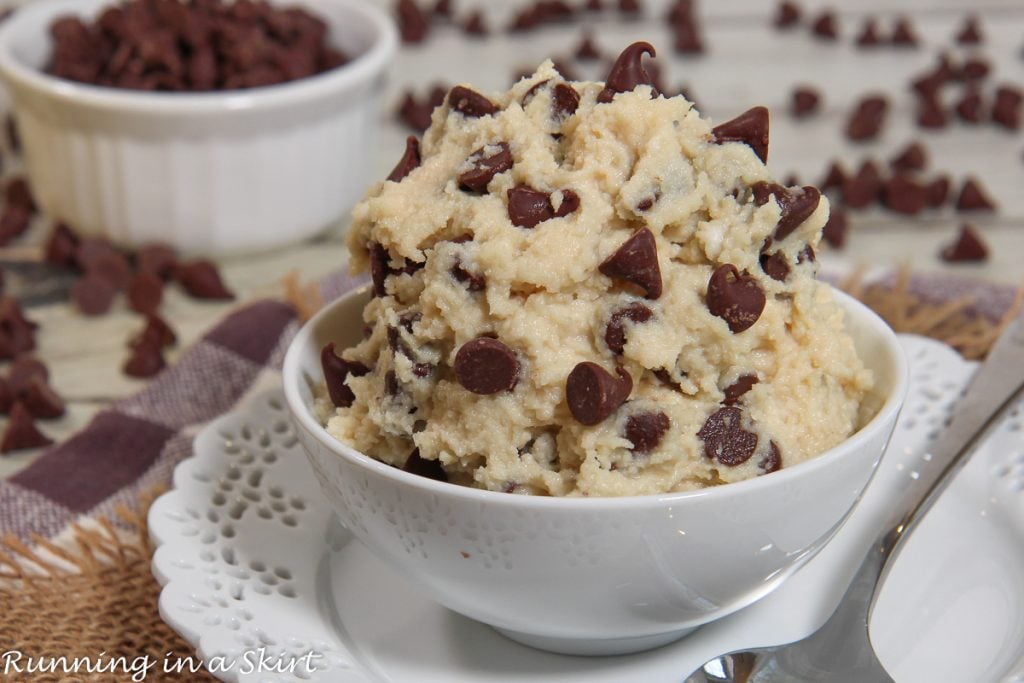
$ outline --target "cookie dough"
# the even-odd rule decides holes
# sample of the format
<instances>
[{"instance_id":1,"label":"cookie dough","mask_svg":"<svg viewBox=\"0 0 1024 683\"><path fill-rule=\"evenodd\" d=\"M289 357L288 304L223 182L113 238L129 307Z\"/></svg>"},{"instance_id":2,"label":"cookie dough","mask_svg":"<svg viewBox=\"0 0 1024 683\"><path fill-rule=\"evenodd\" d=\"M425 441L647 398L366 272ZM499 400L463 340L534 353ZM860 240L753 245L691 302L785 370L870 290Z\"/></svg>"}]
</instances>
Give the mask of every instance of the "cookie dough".
<instances>
[{"instance_id":1,"label":"cookie dough","mask_svg":"<svg viewBox=\"0 0 1024 683\"><path fill-rule=\"evenodd\" d=\"M784 188L767 171L768 114L760 107L713 128L683 96L663 97L654 90L640 59L654 49L642 42L623 51L605 82L566 82L548 61L505 93L484 95L467 86L454 87L419 144L413 137L393 174L356 207L349 241L353 270L372 272L374 297L364 310L365 338L355 348L323 350L328 391L321 400L327 430L338 439L381 461L451 482L498 491L559 496L620 496L691 490L746 479L800 463L841 442L859 427L872 381L843 327L843 316L827 287L815 281L815 253L829 205L815 188Z\"/></svg>"}]
</instances>

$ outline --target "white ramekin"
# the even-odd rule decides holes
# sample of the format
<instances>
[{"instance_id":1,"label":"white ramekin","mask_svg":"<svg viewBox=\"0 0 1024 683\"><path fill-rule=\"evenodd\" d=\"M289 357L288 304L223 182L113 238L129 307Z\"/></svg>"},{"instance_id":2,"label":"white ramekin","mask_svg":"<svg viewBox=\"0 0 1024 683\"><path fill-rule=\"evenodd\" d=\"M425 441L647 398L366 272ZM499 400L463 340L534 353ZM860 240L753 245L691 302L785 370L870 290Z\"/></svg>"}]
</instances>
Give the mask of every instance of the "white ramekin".
<instances>
[{"instance_id":1,"label":"white ramekin","mask_svg":"<svg viewBox=\"0 0 1024 683\"><path fill-rule=\"evenodd\" d=\"M425 594L453 610L493 626L519 642L560 653L602 655L640 651L675 640L700 625L722 617L766 595L826 544L857 503L885 449L907 391L908 371L902 348L889 326L865 306L845 294L835 294L860 356L874 373L881 409L856 434L814 459L763 477L693 492L618 498L557 498L517 495L458 486L405 472L361 454L329 435L316 419L312 387L323 380L319 350L330 340L341 348L358 342L362 327L361 311L370 294L365 291L350 294L327 307L300 330L287 352L283 370L284 393L301 441L320 484L345 528Z\"/></svg>"},{"instance_id":2,"label":"white ramekin","mask_svg":"<svg viewBox=\"0 0 1024 683\"><path fill-rule=\"evenodd\" d=\"M24 151L27 173L42 211L88 234L104 234L128 246L154 241L169 242L187 252L217 253L259 251L312 236L343 216L371 182L372 152L385 71L398 45L392 20L370 3L353 0L304 0L303 6L326 20L331 41L355 59L338 69L289 83L246 90L208 93L150 93L86 85L53 77L42 71L51 51L49 26L56 17L73 13L90 19L113 0L54 0L22 7L0 27L0 75L9 87Z\"/></svg>"}]
</instances>

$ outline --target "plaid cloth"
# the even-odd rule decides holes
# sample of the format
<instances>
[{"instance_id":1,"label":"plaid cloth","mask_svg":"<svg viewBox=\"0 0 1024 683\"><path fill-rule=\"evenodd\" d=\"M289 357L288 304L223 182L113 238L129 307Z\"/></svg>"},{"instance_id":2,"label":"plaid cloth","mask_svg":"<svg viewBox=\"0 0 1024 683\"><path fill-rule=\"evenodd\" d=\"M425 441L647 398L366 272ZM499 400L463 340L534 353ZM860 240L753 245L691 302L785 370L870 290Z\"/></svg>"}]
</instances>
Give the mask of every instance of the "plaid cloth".
<instances>
[{"instance_id":1,"label":"plaid cloth","mask_svg":"<svg viewBox=\"0 0 1024 683\"><path fill-rule=\"evenodd\" d=\"M49 539L59 536L70 524L102 516L113 517L114 508L123 502L133 506L141 492L169 482L175 465L192 454L193 437L208 422L235 407L252 389L277 380L286 349L299 324L293 309L282 301L263 300L248 305L228 315L182 355L178 362L161 373L137 394L115 403L94 417L88 426L73 437L50 448L31 465L0 482L0 536L11 533L28 542L33 533ZM320 283L321 296L328 302L364 282L336 273Z\"/></svg>"}]
</instances>

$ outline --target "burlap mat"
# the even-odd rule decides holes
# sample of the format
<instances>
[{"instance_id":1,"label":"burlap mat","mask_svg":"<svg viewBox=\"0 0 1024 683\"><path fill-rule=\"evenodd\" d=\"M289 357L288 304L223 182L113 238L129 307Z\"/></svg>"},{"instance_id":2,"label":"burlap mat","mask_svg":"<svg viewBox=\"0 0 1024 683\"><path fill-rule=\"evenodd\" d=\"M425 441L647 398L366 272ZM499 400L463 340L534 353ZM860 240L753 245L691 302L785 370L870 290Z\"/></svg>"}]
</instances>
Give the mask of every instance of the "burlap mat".
<instances>
[{"instance_id":1,"label":"burlap mat","mask_svg":"<svg viewBox=\"0 0 1024 683\"><path fill-rule=\"evenodd\" d=\"M34 657L95 657L103 651L106 657L122 656L132 659L146 654L156 658L194 655L192 648L160 620L158 609L159 586L150 571L151 546L146 529L145 515L157 492L151 492L137 501L136 508L119 507L119 526L133 530L127 536L105 521L98 529L78 529L77 552L68 552L37 538L40 547L63 559L65 566L42 558L35 551L10 536L0 543L0 653L14 649ZM896 331L926 335L949 343L969 358L982 358L1007 320L1020 308L1023 290L1018 290L1008 310L997 318L986 314L984 304L971 295L932 302L914 291L907 271L883 283L867 285L856 274L840 285L869 305L890 323ZM70 676L35 675L34 681L124 681L125 675L78 674ZM167 674L154 669L145 681L216 681L210 674Z\"/></svg>"}]
</instances>

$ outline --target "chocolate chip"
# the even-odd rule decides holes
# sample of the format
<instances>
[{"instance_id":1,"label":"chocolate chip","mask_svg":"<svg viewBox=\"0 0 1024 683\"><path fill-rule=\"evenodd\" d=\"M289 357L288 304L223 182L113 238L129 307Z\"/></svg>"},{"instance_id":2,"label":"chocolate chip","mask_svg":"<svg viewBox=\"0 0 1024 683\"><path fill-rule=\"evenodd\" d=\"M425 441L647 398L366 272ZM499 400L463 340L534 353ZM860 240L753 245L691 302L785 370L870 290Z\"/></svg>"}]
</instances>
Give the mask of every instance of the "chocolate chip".
<instances>
[{"instance_id":1,"label":"chocolate chip","mask_svg":"<svg viewBox=\"0 0 1024 683\"><path fill-rule=\"evenodd\" d=\"M415 448L410 454L403 465L403 471L438 481L447 482L448 478L439 460L435 459L429 460L422 457L418 448Z\"/></svg>"},{"instance_id":2,"label":"chocolate chip","mask_svg":"<svg viewBox=\"0 0 1024 683\"><path fill-rule=\"evenodd\" d=\"M129 306L132 310L145 314L151 314L157 311L162 301L163 291L163 281L154 274L144 271L138 273L130 280L126 290L126 295Z\"/></svg>"},{"instance_id":3,"label":"chocolate chip","mask_svg":"<svg viewBox=\"0 0 1024 683\"><path fill-rule=\"evenodd\" d=\"M36 376L28 382L29 383L18 392L19 399L30 414L37 419L57 419L65 414L65 404L59 395L50 387L45 378Z\"/></svg>"},{"instance_id":4,"label":"chocolate chip","mask_svg":"<svg viewBox=\"0 0 1024 683\"><path fill-rule=\"evenodd\" d=\"M566 83L558 83L553 87L551 97L551 104L553 117L559 121L569 117L578 109L580 97L576 90Z\"/></svg>"},{"instance_id":5,"label":"chocolate chip","mask_svg":"<svg viewBox=\"0 0 1024 683\"><path fill-rule=\"evenodd\" d=\"M610 103L617 93L630 92L640 85L653 85L653 80L644 67L642 61L644 53L653 58L657 55L653 46L646 42L635 42L623 50L614 63L606 79L605 88L597 95L597 103Z\"/></svg>"},{"instance_id":6,"label":"chocolate chip","mask_svg":"<svg viewBox=\"0 0 1024 683\"><path fill-rule=\"evenodd\" d=\"M814 114L820 109L820 93L815 89L808 86L799 86L793 90L791 97L791 112L794 117L799 118L805 118Z\"/></svg>"},{"instance_id":7,"label":"chocolate chip","mask_svg":"<svg viewBox=\"0 0 1024 683\"><path fill-rule=\"evenodd\" d=\"M772 473L781 469L782 465L781 451L774 441L770 441L768 451L758 463L758 467L766 474Z\"/></svg>"},{"instance_id":8,"label":"chocolate chip","mask_svg":"<svg viewBox=\"0 0 1024 683\"><path fill-rule=\"evenodd\" d=\"M554 218L566 216L576 211L580 204L578 195L572 190L562 190L562 201L558 209L554 208L549 194L525 185L517 185L507 191L508 203L508 214L513 225L528 229L532 229L541 222Z\"/></svg>"},{"instance_id":9,"label":"chocolate chip","mask_svg":"<svg viewBox=\"0 0 1024 683\"><path fill-rule=\"evenodd\" d=\"M5 245L23 234L29 229L32 215L26 208L18 206L5 206L0 214L0 245Z\"/></svg>"},{"instance_id":10,"label":"chocolate chip","mask_svg":"<svg viewBox=\"0 0 1024 683\"><path fill-rule=\"evenodd\" d=\"M9 296L4 296L0 301L0 337L4 342L0 351L0 358L10 358L35 348L35 330L39 325L26 317L15 299Z\"/></svg>"},{"instance_id":11,"label":"chocolate chip","mask_svg":"<svg viewBox=\"0 0 1024 683\"><path fill-rule=\"evenodd\" d=\"M93 273L77 280L72 287L71 298L81 313L88 316L96 316L105 314L110 309L117 294L117 288L107 279Z\"/></svg>"},{"instance_id":12,"label":"chocolate chip","mask_svg":"<svg viewBox=\"0 0 1024 683\"><path fill-rule=\"evenodd\" d=\"M882 191L883 203L889 210L906 215L915 215L927 207L927 188L905 175L897 173L886 181Z\"/></svg>"},{"instance_id":13,"label":"chocolate chip","mask_svg":"<svg viewBox=\"0 0 1024 683\"><path fill-rule=\"evenodd\" d=\"M429 23L427 17L414 0L398 0L396 8L397 20L402 42L409 44L422 42L426 37L429 31Z\"/></svg>"},{"instance_id":14,"label":"chocolate chip","mask_svg":"<svg viewBox=\"0 0 1024 683\"><path fill-rule=\"evenodd\" d=\"M793 2L787 1L779 2L773 22L776 28L784 29L796 26L799 22L801 15L799 7Z\"/></svg>"},{"instance_id":15,"label":"chocolate chip","mask_svg":"<svg viewBox=\"0 0 1024 683\"><path fill-rule=\"evenodd\" d=\"M977 17L973 15L966 17L960 29L955 36L956 42L963 45L968 45L979 44L983 42L983 34Z\"/></svg>"},{"instance_id":16,"label":"chocolate chip","mask_svg":"<svg viewBox=\"0 0 1024 683\"><path fill-rule=\"evenodd\" d=\"M652 371L652 372L659 381L666 386L678 392L682 393L682 388L680 383L674 379L670 371L665 368L658 368Z\"/></svg>"},{"instance_id":17,"label":"chocolate chip","mask_svg":"<svg viewBox=\"0 0 1024 683\"><path fill-rule=\"evenodd\" d=\"M410 128L418 132L425 132L430 126L433 118L431 118L434 107L430 102L418 100L414 93L407 91L404 96L400 105L397 111L398 118Z\"/></svg>"},{"instance_id":18,"label":"chocolate chip","mask_svg":"<svg viewBox=\"0 0 1024 683\"><path fill-rule=\"evenodd\" d=\"M759 439L755 433L744 430L742 426L742 412L738 407L728 406L719 409L710 415L696 435L704 442L705 456L727 466L737 466L747 461L754 454Z\"/></svg>"},{"instance_id":19,"label":"chocolate chip","mask_svg":"<svg viewBox=\"0 0 1024 683\"><path fill-rule=\"evenodd\" d=\"M77 237L64 222L56 222L53 227L45 245L45 254L44 258L47 263L55 266L68 268L76 265L75 255L79 241Z\"/></svg>"},{"instance_id":20,"label":"chocolate chip","mask_svg":"<svg viewBox=\"0 0 1024 683\"><path fill-rule=\"evenodd\" d=\"M925 185L926 199L927 205L931 208L937 208L943 205L946 201L948 197L950 188L950 181L948 177L944 176L940 176Z\"/></svg>"},{"instance_id":21,"label":"chocolate chip","mask_svg":"<svg viewBox=\"0 0 1024 683\"><path fill-rule=\"evenodd\" d=\"M892 44L898 47L916 47L918 44L918 38L909 19L905 17L899 17L896 22L891 39Z\"/></svg>"},{"instance_id":22,"label":"chocolate chip","mask_svg":"<svg viewBox=\"0 0 1024 683\"><path fill-rule=\"evenodd\" d=\"M963 80L970 81L976 81L984 79L991 71L991 65L985 60L976 56L965 60L961 66L960 72L960 76Z\"/></svg>"},{"instance_id":23,"label":"chocolate chip","mask_svg":"<svg viewBox=\"0 0 1024 683\"><path fill-rule=\"evenodd\" d=\"M925 169L927 165L927 154L924 146L920 143L915 141L909 144L898 154L890 162L890 167L896 171L920 171Z\"/></svg>"},{"instance_id":24,"label":"chocolate chip","mask_svg":"<svg viewBox=\"0 0 1024 683\"><path fill-rule=\"evenodd\" d=\"M321 350L321 365L324 375L326 385L331 402L338 407L350 407L355 398L354 392L346 385L347 376L361 377L369 373L369 368L359 362L346 360L336 355L334 342L328 342Z\"/></svg>"},{"instance_id":25,"label":"chocolate chip","mask_svg":"<svg viewBox=\"0 0 1024 683\"><path fill-rule=\"evenodd\" d=\"M389 396L396 397L402 392L395 371L390 370L386 372L384 379L384 386L385 394Z\"/></svg>"},{"instance_id":26,"label":"chocolate chip","mask_svg":"<svg viewBox=\"0 0 1024 683\"><path fill-rule=\"evenodd\" d=\"M37 358L29 354L22 353L18 355L11 364L7 378L8 388L16 394L20 393L27 389L31 383L37 379L48 382L49 378L49 372L45 364Z\"/></svg>"},{"instance_id":27,"label":"chocolate chip","mask_svg":"<svg viewBox=\"0 0 1024 683\"><path fill-rule=\"evenodd\" d=\"M633 452L643 454L649 453L659 445L671 424L668 416L662 412L643 411L631 414L627 419L624 430L625 438L631 442Z\"/></svg>"},{"instance_id":28,"label":"chocolate chip","mask_svg":"<svg viewBox=\"0 0 1024 683\"><path fill-rule=\"evenodd\" d=\"M14 393L11 388L9 382L0 375L0 414L8 414L15 399Z\"/></svg>"},{"instance_id":29,"label":"chocolate chip","mask_svg":"<svg viewBox=\"0 0 1024 683\"><path fill-rule=\"evenodd\" d=\"M766 204L770 197L774 197L780 208L780 217L774 235L775 240L781 240L788 236L813 214L820 202L821 195L817 188L808 185L802 188L786 188L778 184L761 181L751 187L755 202L758 206Z\"/></svg>"},{"instance_id":30,"label":"chocolate chip","mask_svg":"<svg viewBox=\"0 0 1024 683\"><path fill-rule=\"evenodd\" d=\"M876 47L881 42L877 31L876 22L874 18L868 17L864 22L862 29L855 40L855 44L861 47Z\"/></svg>"},{"instance_id":31,"label":"chocolate chip","mask_svg":"<svg viewBox=\"0 0 1024 683\"><path fill-rule=\"evenodd\" d=\"M943 106L937 94L933 93L921 95L918 99L918 103L917 122L920 127L930 129L937 129L944 128L948 123L948 115Z\"/></svg>"},{"instance_id":32,"label":"chocolate chip","mask_svg":"<svg viewBox=\"0 0 1024 683\"><path fill-rule=\"evenodd\" d=\"M994 202L988 197L979 180L972 178L967 178L964 182L962 186L956 202L956 209L959 211L992 211L996 209Z\"/></svg>"},{"instance_id":33,"label":"chocolate chip","mask_svg":"<svg viewBox=\"0 0 1024 683\"><path fill-rule=\"evenodd\" d=\"M625 280L634 283L643 289L647 299L658 299L662 293L662 281L654 234L647 228L641 228L625 241L615 252L599 265L599 271L608 277Z\"/></svg>"},{"instance_id":34,"label":"chocolate chip","mask_svg":"<svg viewBox=\"0 0 1024 683\"><path fill-rule=\"evenodd\" d=\"M888 101L884 96L876 95L871 95L863 98L859 101L847 124L846 134L849 139L857 142L871 140L877 137L885 121L888 110Z\"/></svg>"},{"instance_id":35,"label":"chocolate chip","mask_svg":"<svg viewBox=\"0 0 1024 683\"><path fill-rule=\"evenodd\" d=\"M641 302L635 301L613 312L606 327L604 338L607 346L616 356L623 353L626 341L625 326L625 319L635 323L644 323L649 321L653 316L651 309Z\"/></svg>"},{"instance_id":36,"label":"chocolate chip","mask_svg":"<svg viewBox=\"0 0 1024 683\"><path fill-rule=\"evenodd\" d=\"M594 43L592 31L584 32L578 45L575 49L574 54L576 58L581 61L586 61L597 60L601 58L601 53Z\"/></svg>"},{"instance_id":37,"label":"chocolate chip","mask_svg":"<svg viewBox=\"0 0 1024 683\"><path fill-rule=\"evenodd\" d=\"M515 353L507 345L496 339L484 336L478 337L463 344L455 356L454 369L458 383L473 394L488 395L512 390L519 381L520 365Z\"/></svg>"},{"instance_id":38,"label":"chocolate chip","mask_svg":"<svg viewBox=\"0 0 1024 683\"><path fill-rule=\"evenodd\" d=\"M753 386L759 382L757 375L748 373L740 376L731 384L723 390L724 394L723 404L727 406L732 406L736 404L742 396L748 392Z\"/></svg>"},{"instance_id":39,"label":"chocolate chip","mask_svg":"<svg viewBox=\"0 0 1024 683\"><path fill-rule=\"evenodd\" d=\"M833 161L827 171L825 176L818 186L822 192L836 189L841 190L848 177L842 166L838 161Z\"/></svg>"},{"instance_id":40,"label":"chocolate chip","mask_svg":"<svg viewBox=\"0 0 1024 683\"><path fill-rule=\"evenodd\" d=\"M53 440L44 435L35 425L32 417L21 401L15 401L11 408L9 418L6 429L0 442L0 452L5 453L25 449L44 447L52 444Z\"/></svg>"},{"instance_id":41,"label":"chocolate chip","mask_svg":"<svg viewBox=\"0 0 1024 683\"><path fill-rule=\"evenodd\" d=\"M843 203L850 208L864 208L875 202L879 197L882 185L882 177L876 165L870 160L866 160L855 175L847 179L843 186Z\"/></svg>"},{"instance_id":42,"label":"chocolate chip","mask_svg":"<svg viewBox=\"0 0 1024 683\"><path fill-rule=\"evenodd\" d=\"M414 136L407 136L405 150L397 165L392 170L387 178L388 181L399 182L420 165L421 161L419 140Z\"/></svg>"},{"instance_id":43,"label":"chocolate chip","mask_svg":"<svg viewBox=\"0 0 1024 683\"><path fill-rule=\"evenodd\" d=\"M642 12L639 0L618 0L618 8L621 14L630 15L628 18L635 18Z\"/></svg>"},{"instance_id":44,"label":"chocolate chip","mask_svg":"<svg viewBox=\"0 0 1024 683\"><path fill-rule=\"evenodd\" d=\"M992 109L992 120L997 124L1009 130L1016 130L1020 128L1021 122L1021 110L1024 97L1018 89L1008 86L1002 86L997 89Z\"/></svg>"},{"instance_id":45,"label":"chocolate chip","mask_svg":"<svg viewBox=\"0 0 1024 683\"><path fill-rule=\"evenodd\" d=\"M173 277L191 297L198 299L215 300L230 300L235 298L234 294L225 286L216 267L211 261L201 259L179 264L174 268Z\"/></svg>"},{"instance_id":46,"label":"chocolate chip","mask_svg":"<svg viewBox=\"0 0 1024 683\"><path fill-rule=\"evenodd\" d=\"M462 29L465 34L474 37L485 37L489 35L489 31L485 23L482 10L474 10L462 25Z\"/></svg>"},{"instance_id":47,"label":"chocolate chip","mask_svg":"<svg viewBox=\"0 0 1024 683\"><path fill-rule=\"evenodd\" d=\"M473 152L467 160L470 168L458 176L459 188L465 191L482 194L487 192L487 186L495 176L511 169L513 165L513 157L508 143L502 142L487 146L498 150L487 155L486 147L482 147Z\"/></svg>"},{"instance_id":48,"label":"chocolate chip","mask_svg":"<svg viewBox=\"0 0 1024 683\"><path fill-rule=\"evenodd\" d=\"M467 289L471 292L483 291L486 287L486 279L484 275L471 272L462 267L461 260L457 259L455 265L451 268L450 273L455 280L466 285Z\"/></svg>"},{"instance_id":49,"label":"chocolate chip","mask_svg":"<svg viewBox=\"0 0 1024 683\"><path fill-rule=\"evenodd\" d=\"M137 271L141 273L150 273L164 280L169 278L178 262L177 250L169 245L160 243L151 243L142 246L135 254L135 263Z\"/></svg>"},{"instance_id":50,"label":"chocolate chip","mask_svg":"<svg viewBox=\"0 0 1024 683\"><path fill-rule=\"evenodd\" d=\"M762 270L774 280L779 281L785 281L790 273L790 269L787 257L782 251L778 251L770 253L763 253L759 255L759 260Z\"/></svg>"},{"instance_id":51,"label":"chocolate chip","mask_svg":"<svg viewBox=\"0 0 1024 683\"><path fill-rule=\"evenodd\" d=\"M660 198L661 192L656 190L654 195L646 197L638 202L636 209L637 212L645 212L650 210Z\"/></svg>"},{"instance_id":52,"label":"chocolate chip","mask_svg":"<svg viewBox=\"0 0 1024 683\"><path fill-rule=\"evenodd\" d=\"M452 11L451 0L437 0L431 12L436 17L440 19L451 19L453 13Z\"/></svg>"},{"instance_id":53,"label":"chocolate chip","mask_svg":"<svg viewBox=\"0 0 1024 683\"><path fill-rule=\"evenodd\" d=\"M142 331L130 338L128 342L129 349L139 345L151 345L163 348L173 346L177 341L177 336L168 323L156 314L148 314L146 318L146 323Z\"/></svg>"},{"instance_id":54,"label":"chocolate chip","mask_svg":"<svg viewBox=\"0 0 1024 683\"><path fill-rule=\"evenodd\" d=\"M961 226L960 231L955 241L941 250L940 255L945 262L980 262L988 259L988 249L981 237L973 226L968 223Z\"/></svg>"},{"instance_id":55,"label":"chocolate chip","mask_svg":"<svg viewBox=\"0 0 1024 683\"><path fill-rule=\"evenodd\" d=\"M981 123L985 118L985 112L984 105L980 91L976 88L972 87L967 89L961 99L957 103L954 108L957 115L963 122L973 124Z\"/></svg>"},{"instance_id":56,"label":"chocolate chip","mask_svg":"<svg viewBox=\"0 0 1024 683\"><path fill-rule=\"evenodd\" d=\"M838 32L835 14L830 10L825 10L819 16L811 25L812 34L816 37L823 40L832 41L838 39Z\"/></svg>"},{"instance_id":57,"label":"chocolate chip","mask_svg":"<svg viewBox=\"0 0 1024 683\"><path fill-rule=\"evenodd\" d=\"M686 55L698 55L704 53L705 47L700 32L698 24L691 19L686 21L678 21L672 27L674 38L673 44L674 50L677 54Z\"/></svg>"},{"instance_id":58,"label":"chocolate chip","mask_svg":"<svg viewBox=\"0 0 1024 683\"><path fill-rule=\"evenodd\" d=\"M724 264L715 269L710 278L707 291L706 303L710 312L726 321L732 333L737 334L749 329L759 318L764 308L766 301L763 290L755 278L745 272L741 274L733 264Z\"/></svg>"},{"instance_id":59,"label":"chocolate chip","mask_svg":"<svg viewBox=\"0 0 1024 683\"><path fill-rule=\"evenodd\" d=\"M575 366L566 381L566 400L571 413L579 423L589 426L596 425L611 415L628 397L632 390L632 378L623 368L617 368L617 376L612 375L598 364L590 362L581 362Z\"/></svg>"},{"instance_id":60,"label":"chocolate chip","mask_svg":"<svg viewBox=\"0 0 1024 683\"><path fill-rule=\"evenodd\" d=\"M448 102L452 109L470 118L477 118L493 114L499 111L498 106L479 93L464 86L454 86L448 94Z\"/></svg>"},{"instance_id":61,"label":"chocolate chip","mask_svg":"<svg viewBox=\"0 0 1024 683\"><path fill-rule=\"evenodd\" d=\"M766 107L760 106L750 109L733 119L713 127L712 136L713 141L720 144L727 142L740 142L748 145L763 162L767 162L769 143L769 113Z\"/></svg>"},{"instance_id":62,"label":"chocolate chip","mask_svg":"<svg viewBox=\"0 0 1024 683\"><path fill-rule=\"evenodd\" d=\"M151 342L146 342L131 347L131 354L122 367L122 371L125 375L141 379L152 377L162 371L166 365L161 345Z\"/></svg>"},{"instance_id":63,"label":"chocolate chip","mask_svg":"<svg viewBox=\"0 0 1024 683\"><path fill-rule=\"evenodd\" d=\"M24 209L31 214L37 210L36 204L27 180L22 176L17 176L8 181L4 189L4 194L6 206L15 206Z\"/></svg>"},{"instance_id":64,"label":"chocolate chip","mask_svg":"<svg viewBox=\"0 0 1024 683\"><path fill-rule=\"evenodd\" d=\"M374 296L381 297L386 296L386 279L392 272L389 264L390 258L388 251L378 242L372 242L369 246L369 257Z\"/></svg>"}]
</instances>

